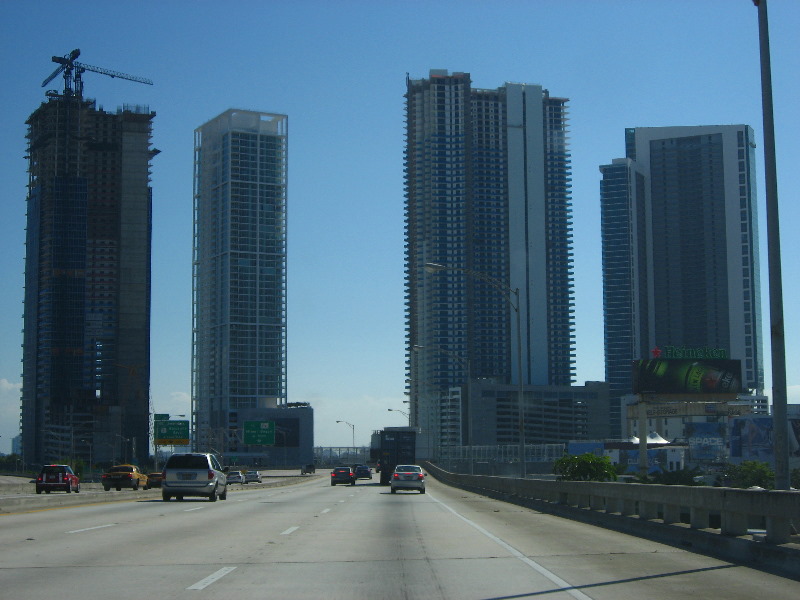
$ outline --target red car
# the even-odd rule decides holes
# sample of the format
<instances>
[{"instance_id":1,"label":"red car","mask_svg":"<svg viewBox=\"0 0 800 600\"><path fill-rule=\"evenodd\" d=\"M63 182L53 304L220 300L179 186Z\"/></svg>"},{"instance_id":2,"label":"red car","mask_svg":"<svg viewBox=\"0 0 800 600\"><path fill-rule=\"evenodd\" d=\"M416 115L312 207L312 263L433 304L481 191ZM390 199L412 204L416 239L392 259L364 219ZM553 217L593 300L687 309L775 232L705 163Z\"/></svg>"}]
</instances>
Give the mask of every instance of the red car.
<instances>
[{"instance_id":1,"label":"red car","mask_svg":"<svg viewBox=\"0 0 800 600\"><path fill-rule=\"evenodd\" d=\"M80 492L80 481L78 477L68 465L44 465L36 480L36 493L41 495L42 491L48 494L53 490L60 491L64 491L68 493L75 492Z\"/></svg>"}]
</instances>

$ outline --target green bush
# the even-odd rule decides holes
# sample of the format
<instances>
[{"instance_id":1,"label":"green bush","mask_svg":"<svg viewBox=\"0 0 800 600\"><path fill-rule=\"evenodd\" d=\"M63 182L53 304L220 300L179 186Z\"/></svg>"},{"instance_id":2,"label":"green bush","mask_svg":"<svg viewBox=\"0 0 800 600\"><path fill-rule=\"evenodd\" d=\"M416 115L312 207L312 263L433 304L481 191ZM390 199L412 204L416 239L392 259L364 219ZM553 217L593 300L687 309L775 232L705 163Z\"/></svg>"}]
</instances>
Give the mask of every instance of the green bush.
<instances>
[{"instance_id":1,"label":"green bush","mask_svg":"<svg viewBox=\"0 0 800 600\"><path fill-rule=\"evenodd\" d=\"M761 487L767 489L774 489L775 474L768 464L758 461L745 461L738 465L728 465L724 470L722 474L722 484L729 487L744 488L749 488L755 486Z\"/></svg>"},{"instance_id":2,"label":"green bush","mask_svg":"<svg viewBox=\"0 0 800 600\"><path fill-rule=\"evenodd\" d=\"M573 455L566 455L556 461L554 465L553 473L557 475L560 480L577 481L616 481L617 477L616 470L609 457L605 456L600 457L590 453L587 453L579 456Z\"/></svg>"}]
</instances>

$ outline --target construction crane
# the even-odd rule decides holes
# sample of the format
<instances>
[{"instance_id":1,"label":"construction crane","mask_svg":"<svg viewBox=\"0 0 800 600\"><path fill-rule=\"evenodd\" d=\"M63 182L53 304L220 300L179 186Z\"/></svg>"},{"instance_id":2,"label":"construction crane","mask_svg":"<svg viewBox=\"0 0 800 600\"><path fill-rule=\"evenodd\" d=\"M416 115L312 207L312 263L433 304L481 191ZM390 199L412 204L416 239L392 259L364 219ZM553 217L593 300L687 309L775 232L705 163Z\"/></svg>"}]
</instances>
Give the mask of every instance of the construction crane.
<instances>
[{"instance_id":1,"label":"construction crane","mask_svg":"<svg viewBox=\"0 0 800 600\"><path fill-rule=\"evenodd\" d=\"M59 65L50 76L43 81L42 86L43 88L56 77L63 72L65 84L64 91L64 96L71 96L82 97L83 90L82 73L89 71L106 75L115 78L124 79L149 85L153 85L153 82L149 79L119 72L90 65L75 61L80 55L80 49L75 49L64 57L53 56L51 60Z\"/></svg>"}]
</instances>

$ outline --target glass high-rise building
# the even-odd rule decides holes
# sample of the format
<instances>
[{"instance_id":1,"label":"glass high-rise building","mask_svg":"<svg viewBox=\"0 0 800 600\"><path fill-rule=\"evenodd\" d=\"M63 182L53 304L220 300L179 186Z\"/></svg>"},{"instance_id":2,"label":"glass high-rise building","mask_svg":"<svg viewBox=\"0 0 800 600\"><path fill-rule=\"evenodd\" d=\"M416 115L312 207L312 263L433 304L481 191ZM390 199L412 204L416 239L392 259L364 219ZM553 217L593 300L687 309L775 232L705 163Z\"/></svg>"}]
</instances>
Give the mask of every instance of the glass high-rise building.
<instances>
[{"instance_id":1,"label":"glass high-rise building","mask_svg":"<svg viewBox=\"0 0 800 600\"><path fill-rule=\"evenodd\" d=\"M94 100L85 99L77 82L74 89L68 84L63 93L47 91L48 98L27 120L29 175L27 209L21 426L23 459L27 465L68 459L88 463L146 460L149 455L150 317L152 190L150 186L150 161L158 151L151 147L152 112L145 106L126 105L114 112L98 109Z\"/></svg>"},{"instance_id":2,"label":"glass high-rise building","mask_svg":"<svg viewBox=\"0 0 800 600\"><path fill-rule=\"evenodd\" d=\"M763 367L754 148L753 130L745 125L720 126L650 127L626 129L626 158L601 166L601 218L603 263L606 375L613 397L631 393L632 360L651 358L653 349L670 347L722 349L730 359L742 360L743 386L761 393L763 389ZM611 413L612 432L621 433L620 415Z\"/></svg>"},{"instance_id":3,"label":"glass high-rise building","mask_svg":"<svg viewBox=\"0 0 800 600\"><path fill-rule=\"evenodd\" d=\"M194 444L197 449L217 451L242 457L260 455L262 449L246 447L243 432L245 422L263 420L269 409L285 405L287 394L286 369L286 228L288 121L287 115L230 109L195 130L193 286L192 410Z\"/></svg>"},{"instance_id":4,"label":"glass high-rise building","mask_svg":"<svg viewBox=\"0 0 800 600\"><path fill-rule=\"evenodd\" d=\"M522 383L536 385L570 385L574 378L574 357L570 158L567 139L567 99L553 97L539 85L508 83L496 89L473 89L470 74L433 69L426 79L407 79L406 107L405 202L407 362L410 424L421 428L420 446L429 455L440 445L469 445L472 428L482 426L470 420L470 381L479 379L517 385L521 354ZM518 413L501 415L498 422L502 444L518 441ZM521 320L518 337L516 309Z\"/></svg>"}]
</instances>

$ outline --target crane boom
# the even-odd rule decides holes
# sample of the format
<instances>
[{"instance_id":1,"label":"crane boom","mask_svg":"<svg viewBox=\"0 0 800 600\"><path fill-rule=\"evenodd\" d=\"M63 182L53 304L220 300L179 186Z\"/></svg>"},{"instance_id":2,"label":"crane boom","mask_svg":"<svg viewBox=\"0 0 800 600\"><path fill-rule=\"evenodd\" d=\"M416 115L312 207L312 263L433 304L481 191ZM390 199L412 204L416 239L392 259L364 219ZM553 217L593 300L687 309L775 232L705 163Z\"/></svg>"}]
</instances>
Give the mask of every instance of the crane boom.
<instances>
[{"instance_id":1,"label":"crane boom","mask_svg":"<svg viewBox=\"0 0 800 600\"><path fill-rule=\"evenodd\" d=\"M70 53L62 57L56 56L52 56L52 61L59 65L51 75L43 81L42 87L44 87L60 74L63 73L65 82L64 93L65 96L71 96L82 97L83 91L82 73L86 71L94 72L106 75L115 78L124 79L153 86L153 82L149 79L78 62L76 60L80 55L80 49L75 49Z\"/></svg>"},{"instance_id":2,"label":"crane boom","mask_svg":"<svg viewBox=\"0 0 800 600\"><path fill-rule=\"evenodd\" d=\"M72 64L79 69L85 71L89 71L107 75L113 78L120 78L149 85L153 85L152 80L142 77L127 74L120 72L98 67L75 61Z\"/></svg>"}]
</instances>

